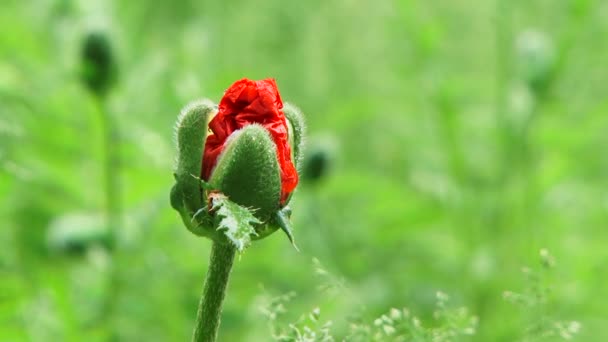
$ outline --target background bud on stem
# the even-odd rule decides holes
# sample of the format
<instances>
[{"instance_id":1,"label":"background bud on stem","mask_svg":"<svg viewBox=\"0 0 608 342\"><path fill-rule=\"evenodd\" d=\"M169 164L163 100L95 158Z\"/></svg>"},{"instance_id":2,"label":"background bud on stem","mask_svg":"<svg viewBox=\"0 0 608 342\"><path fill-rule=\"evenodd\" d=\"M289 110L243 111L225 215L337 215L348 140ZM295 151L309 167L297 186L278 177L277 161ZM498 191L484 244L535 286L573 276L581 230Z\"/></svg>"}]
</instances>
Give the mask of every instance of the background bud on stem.
<instances>
[{"instance_id":1,"label":"background bud on stem","mask_svg":"<svg viewBox=\"0 0 608 342\"><path fill-rule=\"evenodd\" d=\"M302 161L301 174L303 181L313 184L318 182L325 178L330 173L333 166L336 153L336 145L332 136L325 137L312 139L307 147L307 151L306 158Z\"/></svg>"},{"instance_id":2,"label":"background bud on stem","mask_svg":"<svg viewBox=\"0 0 608 342\"><path fill-rule=\"evenodd\" d=\"M113 53L110 42L105 34L100 32L91 32L84 38L81 55L82 65L81 76L83 81L92 92L98 95L104 95L111 86L116 77L116 66Z\"/></svg>"},{"instance_id":3,"label":"background bud on stem","mask_svg":"<svg viewBox=\"0 0 608 342\"><path fill-rule=\"evenodd\" d=\"M550 84L553 79L557 60L556 53L552 42L548 36L540 31L530 29L522 32L518 37L516 44L517 60L520 74L522 78L533 92L537 95L542 95Z\"/></svg>"}]
</instances>

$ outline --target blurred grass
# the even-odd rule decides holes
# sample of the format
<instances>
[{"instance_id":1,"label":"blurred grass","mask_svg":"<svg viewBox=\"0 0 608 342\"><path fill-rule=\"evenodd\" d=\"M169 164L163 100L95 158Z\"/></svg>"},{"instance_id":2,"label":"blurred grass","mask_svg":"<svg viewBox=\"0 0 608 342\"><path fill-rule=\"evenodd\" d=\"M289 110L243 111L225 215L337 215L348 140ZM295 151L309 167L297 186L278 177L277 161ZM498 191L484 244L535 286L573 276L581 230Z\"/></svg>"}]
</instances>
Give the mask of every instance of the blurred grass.
<instances>
[{"instance_id":1,"label":"blurred grass","mask_svg":"<svg viewBox=\"0 0 608 342\"><path fill-rule=\"evenodd\" d=\"M236 262L220 335L223 340L268 340L270 332L256 305L263 286L272 293L298 292L288 308L294 317L320 305L325 319L335 320L338 335L345 333L347 316L358 312L371 319L393 307L408 307L428 317L432 314L436 291L440 289L480 318L475 341L511 341L522 336L529 320L538 320L502 298L502 292L526 286L519 268L535 264L540 248L548 248L558 260L551 282L552 298L545 315L582 322L580 341L606 341L606 272L608 243L606 195L608 163L602 152L608 147L607 116L608 3L594 0L476 1L317 1L285 3L277 0L155 3L52 0L4 1L0 13L0 173L0 340L97 340L111 335L123 340L188 340L209 255L209 243L188 233L167 203L174 155L173 126L179 109L191 100L206 97L216 101L235 79L275 77L285 100L299 105L307 117L311 143L328 136L337 143L330 175L315 184L302 184L293 203L293 220L301 253L296 253L279 233L253 246ZM119 82L109 95L107 107L120 128L121 182L125 215L119 235L119 248L111 255L101 247L88 248L76 255L65 255L48 248L48 230L65 221L75 230L103 224L103 170L102 131L95 101L78 80L81 39L92 29L106 30L118 56ZM556 66L545 91L534 93L523 82L517 40L532 30L547 38L555 50ZM316 257L350 289L334 297L316 289L324 281L315 276L311 258ZM113 264L118 270L121 290L110 298L117 309L108 322L98 317L109 292L107 272Z\"/></svg>"}]
</instances>

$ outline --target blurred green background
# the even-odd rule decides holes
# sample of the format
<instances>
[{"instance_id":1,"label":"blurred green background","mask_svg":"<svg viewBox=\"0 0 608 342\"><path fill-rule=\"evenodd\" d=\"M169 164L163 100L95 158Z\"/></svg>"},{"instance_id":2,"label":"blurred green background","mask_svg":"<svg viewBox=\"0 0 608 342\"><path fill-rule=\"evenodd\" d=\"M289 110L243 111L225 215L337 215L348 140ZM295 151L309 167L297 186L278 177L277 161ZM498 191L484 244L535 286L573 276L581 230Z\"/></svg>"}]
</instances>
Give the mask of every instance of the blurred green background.
<instances>
[{"instance_id":1,"label":"blurred green background","mask_svg":"<svg viewBox=\"0 0 608 342\"><path fill-rule=\"evenodd\" d=\"M449 294L451 306L464 306L479 319L476 334L462 339L474 341L538 340L564 320L581 322L577 340L608 341L608 159L604 154L608 146L608 2L596 0L432 1L415 0L205 1L168 2L40 0L2 0L0 22L0 341L184 341L190 338L211 244L187 232L168 202L174 156L173 126L180 109L190 101L204 97L219 101L225 89L237 79L275 77L284 100L299 105L308 121L309 164L321 158L326 166L317 178L304 176L291 206L299 254L279 232L253 245L236 261L220 331L221 341L271 341L269 322L260 309L262 298L294 291L297 295L287 304L286 323L319 306L322 321L331 320L337 341L347 335L353 315L368 322L394 307L407 307L432 327L436 290ZM104 32L116 62L116 80L105 95L98 96L81 81L83 41L89 32ZM541 266L539 252L546 247L556 262L551 269ZM506 290L529 295L523 304L503 299ZM331 276L324 276L312 259L316 257ZM526 265L536 276L521 274ZM544 340L563 339L558 332Z\"/></svg>"}]
</instances>

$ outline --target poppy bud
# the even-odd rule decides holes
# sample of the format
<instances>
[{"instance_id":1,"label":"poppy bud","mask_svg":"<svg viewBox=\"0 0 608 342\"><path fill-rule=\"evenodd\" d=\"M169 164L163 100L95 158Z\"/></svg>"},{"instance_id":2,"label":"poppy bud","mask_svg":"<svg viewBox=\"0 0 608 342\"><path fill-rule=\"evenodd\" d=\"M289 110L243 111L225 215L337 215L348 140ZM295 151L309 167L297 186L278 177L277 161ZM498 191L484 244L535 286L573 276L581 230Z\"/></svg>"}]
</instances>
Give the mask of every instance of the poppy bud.
<instances>
[{"instance_id":1,"label":"poppy bud","mask_svg":"<svg viewBox=\"0 0 608 342\"><path fill-rule=\"evenodd\" d=\"M553 44L549 38L542 32L534 30L528 30L521 33L517 39L517 53L520 72L523 79L528 85L531 90L538 95L542 94L547 88L553 76L556 64L556 58Z\"/></svg>"},{"instance_id":2,"label":"poppy bud","mask_svg":"<svg viewBox=\"0 0 608 342\"><path fill-rule=\"evenodd\" d=\"M113 248L111 236L107 226L103 224L103 220L101 216L84 213L70 213L55 218L48 227L46 239L47 246L50 251L72 255L82 255L88 250L96 246L103 246L107 250Z\"/></svg>"},{"instance_id":3,"label":"poppy bud","mask_svg":"<svg viewBox=\"0 0 608 342\"><path fill-rule=\"evenodd\" d=\"M331 168L334 157L334 145L332 141L328 139L324 139L311 143L310 147L307 150L307 155L303 162L302 171L302 178L311 183L317 182L326 176Z\"/></svg>"},{"instance_id":4,"label":"poppy bud","mask_svg":"<svg viewBox=\"0 0 608 342\"><path fill-rule=\"evenodd\" d=\"M309 157L307 158L305 166L303 172L305 178L313 182L317 181L325 175L329 161L326 151L320 150L314 150L316 151L311 151Z\"/></svg>"},{"instance_id":5,"label":"poppy bud","mask_svg":"<svg viewBox=\"0 0 608 342\"><path fill-rule=\"evenodd\" d=\"M251 238L263 238L279 228L283 229L293 241L287 218L287 205L299 179L296 169L300 158L304 127L301 112L290 104L284 107L274 79L256 81L243 79L236 82L227 90L217 108L209 102L201 102L186 108L178 121L177 133L179 156L175 174L176 184L172 190L171 199L172 206L179 211L188 227L194 234L218 238L217 229L210 229L217 221L212 218L216 205L217 193L221 193L230 201L251 211L255 219L255 233ZM200 175L200 181L194 178Z\"/></svg>"},{"instance_id":6,"label":"poppy bud","mask_svg":"<svg viewBox=\"0 0 608 342\"><path fill-rule=\"evenodd\" d=\"M98 95L103 95L108 90L115 78L115 63L110 43L106 35L99 32L92 32L87 35L84 40L81 54L82 64L81 77L86 86L93 92Z\"/></svg>"}]
</instances>

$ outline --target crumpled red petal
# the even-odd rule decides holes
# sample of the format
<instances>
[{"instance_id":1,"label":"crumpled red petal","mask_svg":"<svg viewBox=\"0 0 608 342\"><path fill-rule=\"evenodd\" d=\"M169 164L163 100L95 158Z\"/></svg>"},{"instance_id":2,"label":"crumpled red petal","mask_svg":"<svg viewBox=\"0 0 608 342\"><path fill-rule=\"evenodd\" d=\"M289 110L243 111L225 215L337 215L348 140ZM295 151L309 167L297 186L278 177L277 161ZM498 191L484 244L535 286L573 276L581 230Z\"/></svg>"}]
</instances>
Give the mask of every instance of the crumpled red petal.
<instances>
[{"instance_id":1,"label":"crumpled red petal","mask_svg":"<svg viewBox=\"0 0 608 342\"><path fill-rule=\"evenodd\" d=\"M277 148L277 156L281 172L281 180L282 188L280 201L282 206L298 183L298 175L291 158L291 150L289 144L287 121L282 110L283 104L274 79L269 79L254 81L244 78L234 83L225 93L220 102L218 113L209 123L209 128L212 133L208 137L205 144L202 166L202 179L208 180L227 139L235 131L253 123L260 124L268 130Z\"/></svg>"}]
</instances>

